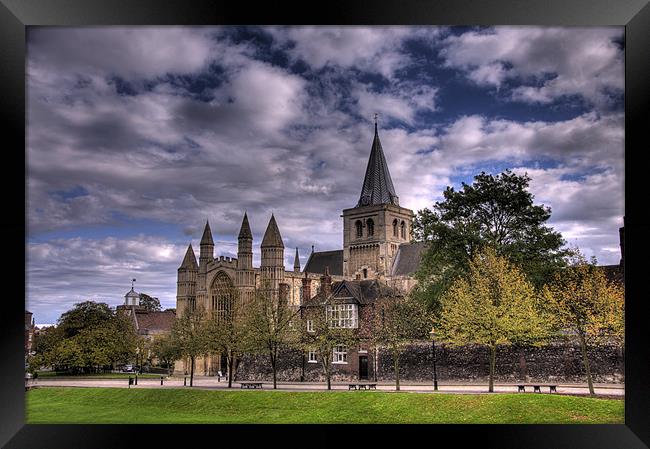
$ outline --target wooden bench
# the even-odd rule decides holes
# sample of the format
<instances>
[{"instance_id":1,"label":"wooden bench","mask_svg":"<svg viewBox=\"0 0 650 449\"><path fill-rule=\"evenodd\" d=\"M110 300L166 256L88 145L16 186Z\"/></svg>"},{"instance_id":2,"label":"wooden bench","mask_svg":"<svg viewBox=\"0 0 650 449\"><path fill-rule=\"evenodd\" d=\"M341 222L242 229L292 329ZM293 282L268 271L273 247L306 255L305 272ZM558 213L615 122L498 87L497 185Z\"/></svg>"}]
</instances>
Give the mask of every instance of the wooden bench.
<instances>
[{"instance_id":1,"label":"wooden bench","mask_svg":"<svg viewBox=\"0 0 650 449\"><path fill-rule=\"evenodd\" d=\"M253 388L255 389L258 388L262 389L262 382L242 382L241 381L240 386L241 389L246 388L248 389Z\"/></svg>"},{"instance_id":2,"label":"wooden bench","mask_svg":"<svg viewBox=\"0 0 650 449\"><path fill-rule=\"evenodd\" d=\"M518 392L525 392L525 388L526 386L533 387L533 392L536 392L541 393L541 385L526 385L520 384L516 386L518 387ZM549 393L553 393L553 392L557 393L557 386L555 385L548 385L549 389Z\"/></svg>"},{"instance_id":3,"label":"wooden bench","mask_svg":"<svg viewBox=\"0 0 650 449\"><path fill-rule=\"evenodd\" d=\"M349 390L364 390L375 389L376 391L376 383L351 383L353 384L349 384Z\"/></svg>"}]
</instances>

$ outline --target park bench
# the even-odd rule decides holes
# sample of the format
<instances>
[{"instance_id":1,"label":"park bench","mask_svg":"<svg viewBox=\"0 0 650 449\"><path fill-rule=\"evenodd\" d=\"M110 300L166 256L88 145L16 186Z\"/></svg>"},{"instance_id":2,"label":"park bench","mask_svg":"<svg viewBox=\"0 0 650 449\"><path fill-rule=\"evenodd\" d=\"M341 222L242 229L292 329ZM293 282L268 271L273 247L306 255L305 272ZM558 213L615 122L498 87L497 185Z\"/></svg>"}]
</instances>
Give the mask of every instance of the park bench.
<instances>
[{"instance_id":1,"label":"park bench","mask_svg":"<svg viewBox=\"0 0 650 449\"><path fill-rule=\"evenodd\" d=\"M253 388L255 389L258 388L262 389L262 382L242 382L241 381L240 386L241 389L246 388L248 389Z\"/></svg>"},{"instance_id":2,"label":"park bench","mask_svg":"<svg viewBox=\"0 0 650 449\"><path fill-rule=\"evenodd\" d=\"M525 388L526 386L530 387L532 386L533 387L533 391L536 392L541 393L541 385L528 385L520 384L516 386L518 387L518 392L525 392ZM549 389L549 393L553 393L553 392L557 393L557 386L555 385L548 385Z\"/></svg>"},{"instance_id":3,"label":"park bench","mask_svg":"<svg viewBox=\"0 0 650 449\"><path fill-rule=\"evenodd\" d=\"M351 383L353 384L349 384L349 390L362 390L376 389L376 383Z\"/></svg>"}]
</instances>

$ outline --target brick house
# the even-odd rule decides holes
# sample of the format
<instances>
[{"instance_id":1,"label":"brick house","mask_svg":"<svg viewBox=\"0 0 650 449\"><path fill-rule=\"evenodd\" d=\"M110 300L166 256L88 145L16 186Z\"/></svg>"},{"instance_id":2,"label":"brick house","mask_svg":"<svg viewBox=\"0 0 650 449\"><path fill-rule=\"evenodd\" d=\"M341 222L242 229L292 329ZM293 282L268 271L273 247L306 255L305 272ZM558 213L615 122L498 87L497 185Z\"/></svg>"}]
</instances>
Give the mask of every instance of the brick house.
<instances>
[{"instance_id":1,"label":"brick house","mask_svg":"<svg viewBox=\"0 0 650 449\"><path fill-rule=\"evenodd\" d=\"M310 298L301 305L301 317L307 332L315 332L312 324L319 314L321 319L325 317L327 324L330 328L352 328L359 344L351 347L341 345L336 347L333 354L333 373L335 378L366 380L376 379L377 367L377 354L370 338L373 334L374 318L382 301L401 296L404 294L399 290L378 279L358 279L333 282L327 267L320 281L320 290L312 297L311 292L311 280L307 277L303 278L303 298ZM319 355L314 351L308 351L307 364L319 364Z\"/></svg>"}]
</instances>

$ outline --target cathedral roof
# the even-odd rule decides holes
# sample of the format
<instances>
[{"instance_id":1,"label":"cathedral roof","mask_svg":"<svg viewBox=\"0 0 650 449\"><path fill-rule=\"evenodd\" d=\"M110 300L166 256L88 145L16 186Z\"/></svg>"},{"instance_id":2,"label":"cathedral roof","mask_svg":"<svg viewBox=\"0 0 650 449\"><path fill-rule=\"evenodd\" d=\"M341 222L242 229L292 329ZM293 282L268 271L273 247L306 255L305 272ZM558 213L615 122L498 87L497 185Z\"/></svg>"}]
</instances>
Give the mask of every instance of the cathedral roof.
<instances>
[{"instance_id":1,"label":"cathedral roof","mask_svg":"<svg viewBox=\"0 0 650 449\"><path fill-rule=\"evenodd\" d=\"M210 228L209 223L206 219L206 223L203 234L200 244L203 245L214 245L214 243L212 237L211 229Z\"/></svg>"},{"instance_id":2,"label":"cathedral roof","mask_svg":"<svg viewBox=\"0 0 650 449\"><path fill-rule=\"evenodd\" d=\"M280 232L273 214L272 215L266 230L260 247L279 247L284 248L284 246Z\"/></svg>"},{"instance_id":3,"label":"cathedral roof","mask_svg":"<svg viewBox=\"0 0 650 449\"><path fill-rule=\"evenodd\" d=\"M422 256L426 249L426 242L416 242L414 243L407 243L399 245L391 270L391 276L406 276L414 274L418 269Z\"/></svg>"},{"instance_id":4,"label":"cathedral roof","mask_svg":"<svg viewBox=\"0 0 650 449\"><path fill-rule=\"evenodd\" d=\"M400 205L394 188L379 138L377 128L377 123L375 123L375 133L369 160L367 166L361 193L357 207L370 205L389 204Z\"/></svg>"},{"instance_id":5,"label":"cathedral roof","mask_svg":"<svg viewBox=\"0 0 650 449\"><path fill-rule=\"evenodd\" d=\"M329 269L330 275L343 276L343 250L333 250L335 251L312 252L304 268L304 272L313 273L318 273L323 274L327 266Z\"/></svg>"},{"instance_id":6,"label":"cathedral roof","mask_svg":"<svg viewBox=\"0 0 650 449\"><path fill-rule=\"evenodd\" d=\"M252 239L253 238L249 223L247 216L245 212L243 219L238 237L238 239Z\"/></svg>"},{"instance_id":7,"label":"cathedral roof","mask_svg":"<svg viewBox=\"0 0 650 449\"><path fill-rule=\"evenodd\" d=\"M196 259L191 243L190 243L188 247L182 263L180 267L178 268L185 268L198 269L198 265Z\"/></svg>"}]
</instances>

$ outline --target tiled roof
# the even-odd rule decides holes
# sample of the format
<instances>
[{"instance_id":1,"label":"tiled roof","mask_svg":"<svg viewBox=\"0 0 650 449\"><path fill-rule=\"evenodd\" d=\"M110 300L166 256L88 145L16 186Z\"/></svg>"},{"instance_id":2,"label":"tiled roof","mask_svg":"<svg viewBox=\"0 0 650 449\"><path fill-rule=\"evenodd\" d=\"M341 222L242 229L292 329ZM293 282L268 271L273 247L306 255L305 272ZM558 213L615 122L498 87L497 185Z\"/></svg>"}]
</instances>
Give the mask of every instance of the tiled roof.
<instances>
[{"instance_id":1,"label":"tiled roof","mask_svg":"<svg viewBox=\"0 0 650 449\"><path fill-rule=\"evenodd\" d=\"M191 243L190 243L186 252L185 256L181 265L180 268L187 268L194 269L194 270L198 269L198 265L196 259Z\"/></svg>"},{"instance_id":2,"label":"tiled roof","mask_svg":"<svg viewBox=\"0 0 650 449\"><path fill-rule=\"evenodd\" d=\"M422 256L426 249L426 242L416 242L414 243L403 244L399 246L391 271L391 276L406 276L414 274L418 269Z\"/></svg>"},{"instance_id":3,"label":"tiled roof","mask_svg":"<svg viewBox=\"0 0 650 449\"><path fill-rule=\"evenodd\" d=\"M266 230L260 247L277 247L284 248L284 246L280 232L273 214L272 215Z\"/></svg>"},{"instance_id":4,"label":"tiled roof","mask_svg":"<svg viewBox=\"0 0 650 449\"><path fill-rule=\"evenodd\" d=\"M252 241L252 234L247 216L247 213L245 213L243 219L238 237L238 239L251 239Z\"/></svg>"},{"instance_id":5,"label":"tiled roof","mask_svg":"<svg viewBox=\"0 0 650 449\"><path fill-rule=\"evenodd\" d=\"M308 307L322 305L328 300L335 299L364 305L374 303L378 298L387 297L401 296L401 293L396 289L387 285L385 282L374 279L370 280L345 280L332 283L332 293L325 299L321 291L303 304Z\"/></svg>"},{"instance_id":6,"label":"tiled roof","mask_svg":"<svg viewBox=\"0 0 650 449\"><path fill-rule=\"evenodd\" d=\"M206 224L204 230L200 243L202 245L214 245L214 244L210 227L209 223L206 219Z\"/></svg>"},{"instance_id":7,"label":"tiled roof","mask_svg":"<svg viewBox=\"0 0 650 449\"><path fill-rule=\"evenodd\" d=\"M175 312L170 310L166 311L155 311L137 310L136 308L135 313L139 331L146 329L150 332L154 331L159 332L170 332L175 319Z\"/></svg>"},{"instance_id":8,"label":"tiled roof","mask_svg":"<svg viewBox=\"0 0 650 449\"><path fill-rule=\"evenodd\" d=\"M343 250L332 250L334 251L312 252L303 271L310 273L316 273L323 274L326 267L329 267L329 274L337 276L343 276Z\"/></svg>"}]
</instances>

